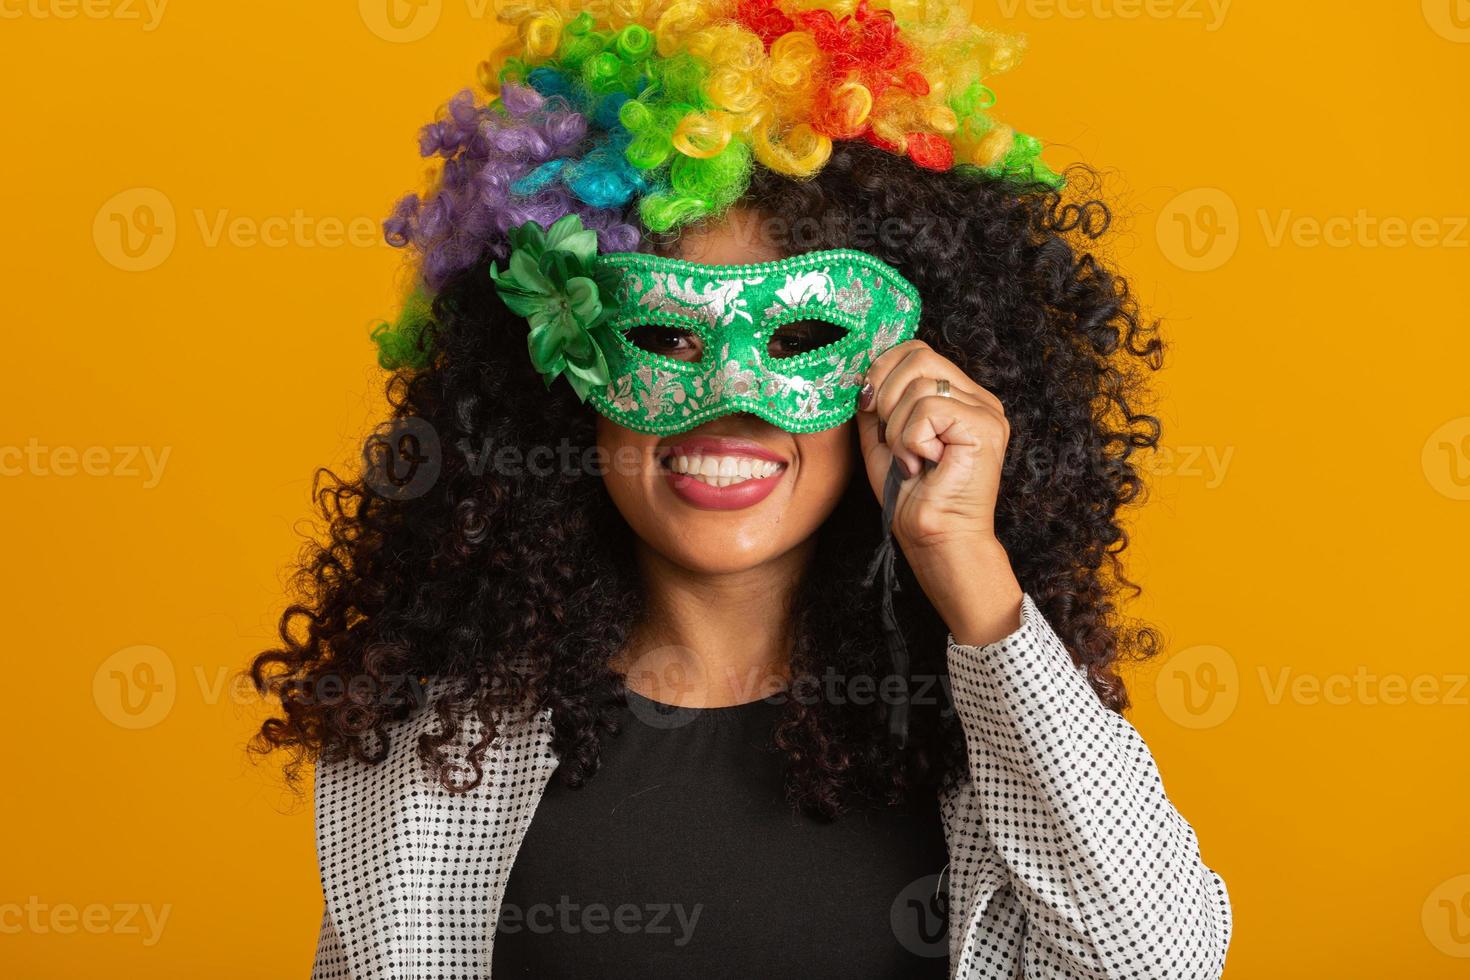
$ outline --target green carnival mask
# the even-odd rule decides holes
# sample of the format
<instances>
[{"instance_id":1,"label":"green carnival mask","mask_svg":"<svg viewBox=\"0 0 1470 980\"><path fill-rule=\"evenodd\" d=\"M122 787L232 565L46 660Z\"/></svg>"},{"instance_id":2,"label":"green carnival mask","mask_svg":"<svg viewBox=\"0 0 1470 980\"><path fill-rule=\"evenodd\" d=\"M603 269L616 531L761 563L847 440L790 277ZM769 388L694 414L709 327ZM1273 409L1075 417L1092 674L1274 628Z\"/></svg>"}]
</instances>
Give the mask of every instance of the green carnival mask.
<instances>
[{"instance_id":1,"label":"green carnival mask","mask_svg":"<svg viewBox=\"0 0 1470 980\"><path fill-rule=\"evenodd\" d=\"M492 266L491 274L506 305L530 321L529 354L548 385L560 374L605 417L639 432L673 435L725 414L747 411L790 432L812 432L840 424L853 416L860 379L873 359L890 347L912 337L919 321L920 299L916 289L887 264L865 253L849 250L816 251L755 265L714 266L638 253L596 254L596 235L571 214L546 230L531 222L512 233L513 256L505 273ZM773 357L768 349L772 333L787 323L816 320L845 330L839 339L793 357ZM639 348L626 333L641 326L667 326L697 334L704 350L698 361L681 360Z\"/></svg>"}]
</instances>

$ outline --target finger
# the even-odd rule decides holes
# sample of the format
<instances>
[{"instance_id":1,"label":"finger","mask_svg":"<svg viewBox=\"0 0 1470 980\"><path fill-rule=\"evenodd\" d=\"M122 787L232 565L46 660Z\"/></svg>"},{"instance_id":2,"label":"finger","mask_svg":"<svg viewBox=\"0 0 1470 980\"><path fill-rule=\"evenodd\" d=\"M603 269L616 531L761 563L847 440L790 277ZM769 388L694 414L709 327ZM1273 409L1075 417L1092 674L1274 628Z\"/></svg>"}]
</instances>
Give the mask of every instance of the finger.
<instances>
[{"instance_id":1,"label":"finger","mask_svg":"<svg viewBox=\"0 0 1470 980\"><path fill-rule=\"evenodd\" d=\"M904 432L910 427L915 411L928 410L945 414L944 403L979 410L991 410L970 393L952 388L948 396L936 395L936 380L925 377L915 377L901 395L891 414L886 417L881 436L893 452L903 460L910 475L919 472L921 459L927 458L934 462L939 460L938 449L932 455L916 454L903 443ZM889 386L894 383L890 377ZM926 410L920 406L929 406Z\"/></svg>"},{"instance_id":2,"label":"finger","mask_svg":"<svg viewBox=\"0 0 1470 980\"><path fill-rule=\"evenodd\" d=\"M935 393L934 381L941 379L949 381L951 393L966 393L978 399L982 389L953 362L926 346L911 351L884 374L876 386L871 405L881 419L888 420L907 389L917 379L928 379L927 393Z\"/></svg>"},{"instance_id":3,"label":"finger","mask_svg":"<svg viewBox=\"0 0 1470 980\"><path fill-rule=\"evenodd\" d=\"M890 348L873 361L864 375L863 390L870 393L867 397L859 396L859 410L869 412L875 411L877 406L877 395L893 372L900 365L910 357L922 352L932 352L928 345L916 338Z\"/></svg>"},{"instance_id":4,"label":"finger","mask_svg":"<svg viewBox=\"0 0 1470 980\"><path fill-rule=\"evenodd\" d=\"M913 339L889 348L872 361L864 375L864 385L871 385L876 392L890 372L910 354L917 350L929 350L928 345L921 340ZM867 410L871 410L871 404Z\"/></svg>"},{"instance_id":5,"label":"finger","mask_svg":"<svg viewBox=\"0 0 1470 980\"><path fill-rule=\"evenodd\" d=\"M978 415L960 415L949 427L935 433L945 448L938 465L924 477L923 484L942 493L964 489L964 498L973 501L988 501L992 511L997 497L1008 435L1008 426L1003 418L982 408ZM923 432L917 432L915 438L923 438Z\"/></svg>"},{"instance_id":6,"label":"finger","mask_svg":"<svg viewBox=\"0 0 1470 980\"><path fill-rule=\"evenodd\" d=\"M883 440L880 421L874 412L859 412L856 417L859 439L859 447L865 469L875 493L881 501L883 486L892 457L891 451Z\"/></svg>"},{"instance_id":7,"label":"finger","mask_svg":"<svg viewBox=\"0 0 1470 980\"><path fill-rule=\"evenodd\" d=\"M998 427L998 421L988 408L964 403L951 398L925 396L912 406L903 426L890 445L895 453L908 454L938 464L942 464L951 446L983 448L991 441L985 435Z\"/></svg>"},{"instance_id":8,"label":"finger","mask_svg":"<svg viewBox=\"0 0 1470 980\"><path fill-rule=\"evenodd\" d=\"M941 449L938 463L927 468L920 478L906 480L903 487L909 492L900 499L911 505L921 500L948 499L951 506L964 508L986 500L993 502L998 481L982 463L987 454L985 430L989 427L986 409L972 408L946 412L941 408L932 413L918 412L904 432L900 442L907 452L926 453L933 446Z\"/></svg>"}]
</instances>

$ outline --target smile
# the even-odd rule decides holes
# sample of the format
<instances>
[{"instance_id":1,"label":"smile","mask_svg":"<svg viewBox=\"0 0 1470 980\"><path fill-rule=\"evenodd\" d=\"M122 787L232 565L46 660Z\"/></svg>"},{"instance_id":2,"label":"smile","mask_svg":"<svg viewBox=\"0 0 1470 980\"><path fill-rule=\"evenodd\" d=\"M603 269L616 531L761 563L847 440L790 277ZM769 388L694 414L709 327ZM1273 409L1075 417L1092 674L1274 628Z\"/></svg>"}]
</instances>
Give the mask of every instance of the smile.
<instances>
[{"instance_id":1,"label":"smile","mask_svg":"<svg viewBox=\"0 0 1470 980\"><path fill-rule=\"evenodd\" d=\"M769 478L782 470L783 464L774 461L752 458L747 456L680 455L667 457L665 464L673 473L687 476L700 482L717 487L725 487L751 480Z\"/></svg>"},{"instance_id":2,"label":"smile","mask_svg":"<svg viewBox=\"0 0 1470 980\"><path fill-rule=\"evenodd\" d=\"M687 436L661 448L659 460L669 487L682 502L699 509L714 510L736 510L752 506L766 498L782 480L789 465L782 456L752 440L721 436Z\"/></svg>"}]
</instances>

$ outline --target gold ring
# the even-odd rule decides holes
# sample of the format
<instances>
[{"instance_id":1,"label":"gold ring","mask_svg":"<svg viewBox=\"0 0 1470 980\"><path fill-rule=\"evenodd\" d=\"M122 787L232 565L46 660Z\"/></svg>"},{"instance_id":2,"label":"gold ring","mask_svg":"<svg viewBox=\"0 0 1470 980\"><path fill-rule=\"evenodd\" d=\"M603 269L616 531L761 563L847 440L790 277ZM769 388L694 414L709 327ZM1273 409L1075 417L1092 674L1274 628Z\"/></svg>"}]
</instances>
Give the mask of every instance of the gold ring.
<instances>
[{"instance_id":1,"label":"gold ring","mask_svg":"<svg viewBox=\"0 0 1470 980\"><path fill-rule=\"evenodd\" d=\"M937 395L941 397L951 397L950 382L946 379L936 379L937 391Z\"/></svg>"}]
</instances>

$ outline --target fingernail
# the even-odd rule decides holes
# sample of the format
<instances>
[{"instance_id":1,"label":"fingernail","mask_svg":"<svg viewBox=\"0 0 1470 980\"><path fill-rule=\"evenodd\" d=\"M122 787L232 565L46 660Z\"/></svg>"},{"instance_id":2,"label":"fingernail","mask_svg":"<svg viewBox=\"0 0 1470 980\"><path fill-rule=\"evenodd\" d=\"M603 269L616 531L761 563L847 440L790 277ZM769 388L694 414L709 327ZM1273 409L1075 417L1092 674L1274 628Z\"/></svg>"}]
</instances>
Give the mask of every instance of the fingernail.
<instances>
[{"instance_id":1,"label":"fingernail","mask_svg":"<svg viewBox=\"0 0 1470 980\"><path fill-rule=\"evenodd\" d=\"M882 442L886 440L886 422L880 419L878 423L877 433L878 441Z\"/></svg>"},{"instance_id":2,"label":"fingernail","mask_svg":"<svg viewBox=\"0 0 1470 980\"><path fill-rule=\"evenodd\" d=\"M896 457L905 480L912 478L915 474L911 465L904 458Z\"/></svg>"},{"instance_id":3,"label":"fingernail","mask_svg":"<svg viewBox=\"0 0 1470 980\"><path fill-rule=\"evenodd\" d=\"M864 382L859 392L857 403L858 409L864 411L868 410L871 405L874 394L874 388L870 382Z\"/></svg>"}]
</instances>

